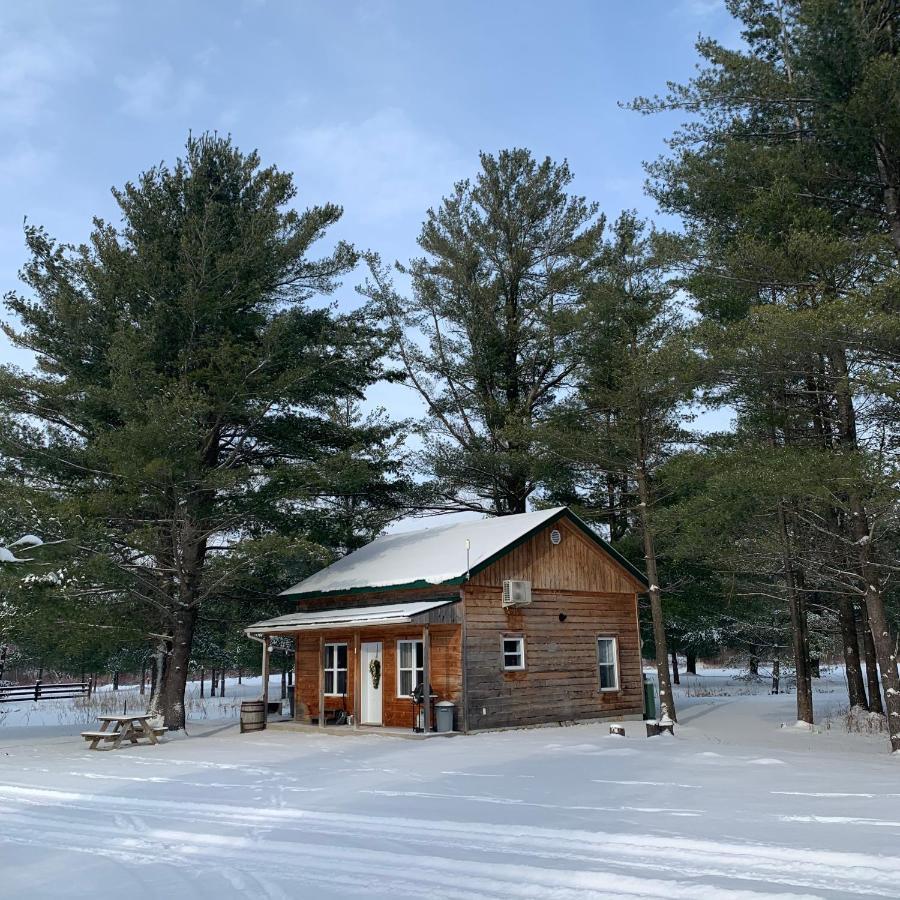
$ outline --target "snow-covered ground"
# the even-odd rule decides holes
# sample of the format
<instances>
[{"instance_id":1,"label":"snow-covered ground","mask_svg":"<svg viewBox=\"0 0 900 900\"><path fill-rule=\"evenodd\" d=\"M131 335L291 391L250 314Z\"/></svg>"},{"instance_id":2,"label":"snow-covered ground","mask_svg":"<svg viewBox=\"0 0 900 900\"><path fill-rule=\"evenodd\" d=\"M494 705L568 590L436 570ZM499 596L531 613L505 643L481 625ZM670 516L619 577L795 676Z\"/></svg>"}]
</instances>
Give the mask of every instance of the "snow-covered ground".
<instances>
[{"instance_id":1,"label":"snow-covered ground","mask_svg":"<svg viewBox=\"0 0 900 900\"><path fill-rule=\"evenodd\" d=\"M746 685L723 672L684 678L676 737L645 738L642 723L628 723L626 738L608 736L607 724L547 728L411 741L383 736L264 732L240 735L232 719L216 720L222 704L235 703L236 686L184 735L158 745L91 753L77 734L84 723L0 725L0 898L87 898L110 890L139 899L171 896L288 898L401 897L581 898L596 897L716 898L898 896L900 881L900 760L889 756L885 737L848 735L835 723L815 734L792 726L794 696L770 697L765 686ZM817 683L816 703L824 713L846 704L839 672Z\"/></svg>"}]
</instances>

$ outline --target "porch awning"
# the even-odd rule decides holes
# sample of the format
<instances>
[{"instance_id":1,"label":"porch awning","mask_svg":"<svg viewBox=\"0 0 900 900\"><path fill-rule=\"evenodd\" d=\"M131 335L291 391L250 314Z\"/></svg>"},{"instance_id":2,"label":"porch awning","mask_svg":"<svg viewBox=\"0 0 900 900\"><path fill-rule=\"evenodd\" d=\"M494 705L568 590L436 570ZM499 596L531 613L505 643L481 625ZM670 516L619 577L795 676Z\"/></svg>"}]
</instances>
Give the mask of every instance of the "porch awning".
<instances>
[{"instance_id":1,"label":"porch awning","mask_svg":"<svg viewBox=\"0 0 900 900\"><path fill-rule=\"evenodd\" d=\"M432 610L459 602L457 598L417 601L385 605L298 612L256 623L243 630L249 635L293 633L306 630L316 630L346 627L363 627L412 623L419 616Z\"/></svg>"}]
</instances>

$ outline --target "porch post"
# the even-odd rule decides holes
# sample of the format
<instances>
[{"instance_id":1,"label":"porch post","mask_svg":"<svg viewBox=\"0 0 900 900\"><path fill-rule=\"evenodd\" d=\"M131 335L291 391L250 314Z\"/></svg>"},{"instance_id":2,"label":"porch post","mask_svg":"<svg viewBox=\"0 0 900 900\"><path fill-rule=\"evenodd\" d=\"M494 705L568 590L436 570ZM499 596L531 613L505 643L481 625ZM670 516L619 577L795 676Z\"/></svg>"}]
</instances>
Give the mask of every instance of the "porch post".
<instances>
[{"instance_id":1,"label":"porch post","mask_svg":"<svg viewBox=\"0 0 900 900\"><path fill-rule=\"evenodd\" d=\"M325 693L324 676L325 654L325 646L324 635L320 634L319 643L318 691L318 697L319 719L318 724L320 728L325 728Z\"/></svg>"},{"instance_id":2,"label":"porch post","mask_svg":"<svg viewBox=\"0 0 900 900\"><path fill-rule=\"evenodd\" d=\"M358 729L361 710L361 696L363 675L360 670L361 665L360 632L354 632L353 649L353 701L352 705L353 721L353 728Z\"/></svg>"},{"instance_id":3,"label":"porch post","mask_svg":"<svg viewBox=\"0 0 900 900\"><path fill-rule=\"evenodd\" d=\"M262 668L262 698L264 705L264 715L267 716L268 712L269 687L270 647L270 635L264 635L263 645Z\"/></svg>"},{"instance_id":4,"label":"porch post","mask_svg":"<svg viewBox=\"0 0 900 900\"><path fill-rule=\"evenodd\" d=\"M294 674L292 687L294 702L294 721L301 721L300 702L299 690L297 674L299 670L299 633L295 635L294 656Z\"/></svg>"},{"instance_id":5,"label":"porch post","mask_svg":"<svg viewBox=\"0 0 900 900\"><path fill-rule=\"evenodd\" d=\"M423 625L423 679L424 683L423 688L423 723L424 733L427 734L431 731L431 691L430 652L430 635L429 624Z\"/></svg>"}]
</instances>

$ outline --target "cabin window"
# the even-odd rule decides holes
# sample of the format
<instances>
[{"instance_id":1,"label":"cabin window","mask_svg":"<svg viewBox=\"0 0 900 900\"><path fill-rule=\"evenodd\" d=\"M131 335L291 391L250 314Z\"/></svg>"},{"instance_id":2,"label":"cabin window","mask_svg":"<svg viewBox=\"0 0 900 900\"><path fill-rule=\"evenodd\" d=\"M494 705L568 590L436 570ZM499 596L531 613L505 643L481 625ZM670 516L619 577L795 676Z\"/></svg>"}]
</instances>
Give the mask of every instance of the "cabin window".
<instances>
[{"instance_id":1,"label":"cabin window","mask_svg":"<svg viewBox=\"0 0 900 900\"><path fill-rule=\"evenodd\" d=\"M598 646L599 687L601 691L619 690L618 660L617 639L613 637L598 637Z\"/></svg>"},{"instance_id":2,"label":"cabin window","mask_svg":"<svg viewBox=\"0 0 900 900\"><path fill-rule=\"evenodd\" d=\"M524 637L518 636L502 638L502 648L503 666L504 670L508 671L525 670L525 656Z\"/></svg>"},{"instance_id":3,"label":"cabin window","mask_svg":"<svg viewBox=\"0 0 900 900\"><path fill-rule=\"evenodd\" d=\"M324 694L332 696L341 696L347 694L347 669L348 649L346 644L325 644L324 677Z\"/></svg>"},{"instance_id":4,"label":"cabin window","mask_svg":"<svg viewBox=\"0 0 900 900\"><path fill-rule=\"evenodd\" d=\"M422 640L402 640L397 642L398 678L398 696L408 697L418 685L424 681L424 649Z\"/></svg>"}]
</instances>

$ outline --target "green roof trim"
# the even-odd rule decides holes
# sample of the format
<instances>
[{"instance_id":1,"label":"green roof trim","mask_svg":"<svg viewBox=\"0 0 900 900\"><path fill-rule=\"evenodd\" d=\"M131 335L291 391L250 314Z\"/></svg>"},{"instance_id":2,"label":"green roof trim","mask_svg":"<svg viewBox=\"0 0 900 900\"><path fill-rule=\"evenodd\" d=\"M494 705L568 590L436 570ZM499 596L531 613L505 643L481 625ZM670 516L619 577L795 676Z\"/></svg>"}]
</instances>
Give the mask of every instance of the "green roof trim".
<instances>
[{"instance_id":1,"label":"green roof trim","mask_svg":"<svg viewBox=\"0 0 900 900\"><path fill-rule=\"evenodd\" d=\"M569 520L619 564L649 591L649 582L644 574L600 536L585 522L576 515L569 508L564 508L551 518L540 523L493 555L480 562L470 570L470 575L480 572L497 561L509 552L531 539L539 532L564 518Z\"/></svg>"}]
</instances>

